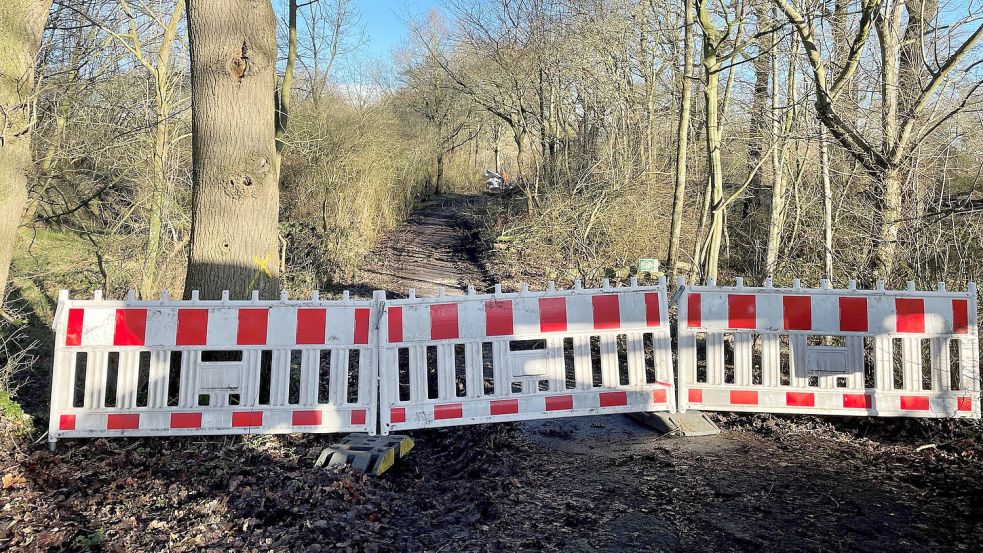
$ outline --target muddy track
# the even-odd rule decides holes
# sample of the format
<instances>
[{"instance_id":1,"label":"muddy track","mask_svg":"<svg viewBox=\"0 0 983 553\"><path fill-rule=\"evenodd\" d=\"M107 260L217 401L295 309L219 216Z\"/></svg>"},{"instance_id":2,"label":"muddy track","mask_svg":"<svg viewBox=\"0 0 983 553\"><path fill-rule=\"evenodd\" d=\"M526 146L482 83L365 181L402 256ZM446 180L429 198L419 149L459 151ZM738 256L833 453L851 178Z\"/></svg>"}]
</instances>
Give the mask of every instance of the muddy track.
<instances>
[{"instance_id":1,"label":"muddy track","mask_svg":"<svg viewBox=\"0 0 983 553\"><path fill-rule=\"evenodd\" d=\"M414 212L405 223L387 236L376 246L360 276L365 286L386 290L395 296L405 296L412 287L419 296L436 295L441 287L449 295L464 294L469 286L473 286L480 292L492 286L491 278L480 261L476 233L461 213L472 202L481 201L481 197L452 195L444 195L431 200Z\"/></svg>"}]
</instances>

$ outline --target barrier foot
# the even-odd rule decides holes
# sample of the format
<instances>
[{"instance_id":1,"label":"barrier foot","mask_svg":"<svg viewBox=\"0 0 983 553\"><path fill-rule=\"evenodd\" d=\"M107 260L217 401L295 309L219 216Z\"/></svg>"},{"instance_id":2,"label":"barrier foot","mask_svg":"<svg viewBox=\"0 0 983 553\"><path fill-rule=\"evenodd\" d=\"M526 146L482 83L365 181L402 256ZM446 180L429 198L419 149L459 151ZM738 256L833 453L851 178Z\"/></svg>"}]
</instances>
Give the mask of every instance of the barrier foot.
<instances>
[{"instance_id":1,"label":"barrier foot","mask_svg":"<svg viewBox=\"0 0 983 553\"><path fill-rule=\"evenodd\" d=\"M393 466L397 460L403 459L414 446L413 440L407 436L394 434L383 436L371 436L363 434L352 434L345 437L340 443L334 444L324 449L315 463L315 467L331 467L347 465L358 471L374 476L379 476Z\"/></svg>"},{"instance_id":2,"label":"barrier foot","mask_svg":"<svg viewBox=\"0 0 983 553\"><path fill-rule=\"evenodd\" d=\"M690 410L683 413L649 412L628 414L631 418L665 435L689 437L717 435L721 430L701 412Z\"/></svg>"}]
</instances>

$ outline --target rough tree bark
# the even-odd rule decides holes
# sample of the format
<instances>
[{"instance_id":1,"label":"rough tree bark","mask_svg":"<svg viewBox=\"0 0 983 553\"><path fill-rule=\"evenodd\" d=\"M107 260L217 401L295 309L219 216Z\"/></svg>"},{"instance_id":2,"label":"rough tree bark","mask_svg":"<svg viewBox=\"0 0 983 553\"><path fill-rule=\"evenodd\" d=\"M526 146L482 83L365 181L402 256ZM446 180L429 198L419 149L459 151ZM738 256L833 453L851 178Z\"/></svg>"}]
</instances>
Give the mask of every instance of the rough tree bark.
<instances>
[{"instance_id":1,"label":"rough tree bark","mask_svg":"<svg viewBox=\"0 0 983 553\"><path fill-rule=\"evenodd\" d=\"M278 192L276 171L274 90L276 57L275 16L269 0L189 0L187 7L191 64L193 152L192 226L185 297L189 297L192 290L200 290L203 298L216 298L226 289L236 298L247 297L254 288L264 297L275 295L278 285Z\"/></svg>"},{"instance_id":2,"label":"rough tree bark","mask_svg":"<svg viewBox=\"0 0 983 553\"><path fill-rule=\"evenodd\" d=\"M0 305L3 300L18 228L27 200L28 177L32 167L31 139L34 120L34 65L40 45L42 33L52 4L52 0L3 0L0 4L0 93Z\"/></svg>"}]
</instances>

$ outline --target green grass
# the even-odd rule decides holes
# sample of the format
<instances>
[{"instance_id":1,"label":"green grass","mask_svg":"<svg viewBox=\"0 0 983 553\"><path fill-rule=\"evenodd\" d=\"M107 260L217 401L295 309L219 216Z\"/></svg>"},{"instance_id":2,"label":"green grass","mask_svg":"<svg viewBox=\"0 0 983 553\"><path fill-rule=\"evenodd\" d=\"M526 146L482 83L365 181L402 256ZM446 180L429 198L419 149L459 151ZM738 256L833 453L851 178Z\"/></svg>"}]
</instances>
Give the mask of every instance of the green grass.
<instances>
[{"instance_id":1,"label":"green grass","mask_svg":"<svg viewBox=\"0 0 983 553\"><path fill-rule=\"evenodd\" d=\"M18 403L12 399L6 391L0 389L0 416L10 425L10 429L16 437L22 437L31 434L33 430L32 418L26 414Z\"/></svg>"}]
</instances>

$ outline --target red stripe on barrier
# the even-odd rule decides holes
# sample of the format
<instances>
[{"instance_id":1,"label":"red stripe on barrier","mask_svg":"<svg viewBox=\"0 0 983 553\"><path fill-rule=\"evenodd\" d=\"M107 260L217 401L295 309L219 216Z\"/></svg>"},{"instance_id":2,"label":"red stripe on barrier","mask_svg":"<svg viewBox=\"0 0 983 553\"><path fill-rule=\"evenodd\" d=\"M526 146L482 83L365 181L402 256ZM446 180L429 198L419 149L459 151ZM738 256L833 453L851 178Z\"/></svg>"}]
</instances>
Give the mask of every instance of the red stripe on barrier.
<instances>
[{"instance_id":1,"label":"red stripe on barrier","mask_svg":"<svg viewBox=\"0 0 983 553\"><path fill-rule=\"evenodd\" d=\"M920 396L900 396L900 408L903 410L930 410L930 402L928 397Z\"/></svg>"},{"instance_id":2,"label":"red stripe on barrier","mask_svg":"<svg viewBox=\"0 0 983 553\"><path fill-rule=\"evenodd\" d=\"M403 338L402 313L402 307L391 307L388 311L388 320L387 324L388 330L388 341L392 343L402 342Z\"/></svg>"},{"instance_id":3,"label":"red stripe on barrier","mask_svg":"<svg viewBox=\"0 0 983 553\"><path fill-rule=\"evenodd\" d=\"M322 425L323 414L322 411L316 410L301 410L292 412L292 426L318 426Z\"/></svg>"},{"instance_id":4,"label":"red stripe on barrier","mask_svg":"<svg viewBox=\"0 0 983 553\"><path fill-rule=\"evenodd\" d=\"M872 399L870 395L864 394L843 394L843 407L850 409L870 409L872 405Z\"/></svg>"},{"instance_id":5,"label":"red stripe on barrier","mask_svg":"<svg viewBox=\"0 0 983 553\"><path fill-rule=\"evenodd\" d=\"M81 345L83 329L84 315L84 310L79 308L69 309L66 334L66 346L77 346Z\"/></svg>"},{"instance_id":6,"label":"red stripe on barrier","mask_svg":"<svg viewBox=\"0 0 983 553\"><path fill-rule=\"evenodd\" d=\"M646 321L648 327L658 327L661 323L660 306L658 293L645 293Z\"/></svg>"},{"instance_id":7,"label":"red stripe on barrier","mask_svg":"<svg viewBox=\"0 0 983 553\"><path fill-rule=\"evenodd\" d=\"M513 320L513 308L511 300L489 300L484 303L486 320L486 336L500 336L511 335L514 333Z\"/></svg>"},{"instance_id":8,"label":"red stripe on barrier","mask_svg":"<svg viewBox=\"0 0 983 553\"><path fill-rule=\"evenodd\" d=\"M355 308L354 319L355 324L354 331L353 343L357 345L363 345L368 344L369 338L370 308Z\"/></svg>"},{"instance_id":9,"label":"red stripe on barrier","mask_svg":"<svg viewBox=\"0 0 983 553\"><path fill-rule=\"evenodd\" d=\"M351 413L351 425L364 425L366 422L366 410L353 410Z\"/></svg>"},{"instance_id":10,"label":"red stripe on barrier","mask_svg":"<svg viewBox=\"0 0 983 553\"><path fill-rule=\"evenodd\" d=\"M736 405L758 405L758 391L732 390L730 393L730 403Z\"/></svg>"},{"instance_id":11,"label":"red stripe on barrier","mask_svg":"<svg viewBox=\"0 0 983 553\"><path fill-rule=\"evenodd\" d=\"M207 341L207 330L209 313L207 309L178 309L178 322L176 340L176 345L181 346L189 346L206 345Z\"/></svg>"},{"instance_id":12,"label":"red stripe on barrier","mask_svg":"<svg viewBox=\"0 0 983 553\"><path fill-rule=\"evenodd\" d=\"M192 429L201 428L202 424L202 413L172 413L170 417L170 429Z\"/></svg>"},{"instance_id":13,"label":"red stripe on barrier","mask_svg":"<svg viewBox=\"0 0 983 553\"><path fill-rule=\"evenodd\" d=\"M952 299L953 321L953 332L956 334L967 334L969 331L968 316L968 301L963 299Z\"/></svg>"},{"instance_id":14,"label":"red stripe on barrier","mask_svg":"<svg viewBox=\"0 0 983 553\"><path fill-rule=\"evenodd\" d=\"M61 415L59 418L59 430L64 431L74 431L76 427L76 415Z\"/></svg>"},{"instance_id":15,"label":"red stripe on barrier","mask_svg":"<svg viewBox=\"0 0 983 553\"><path fill-rule=\"evenodd\" d=\"M627 393L622 391L617 392L604 392L599 394L599 403L600 407L611 407L626 406L628 402L627 399Z\"/></svg>"},{"instance_id":16,"label":"red stripe on barrier","mask_svg":"<svg viewBox=\"0 0 983 553\"><path fill-rule=\"evenodd\" d=\"M539 303L541 332L565 332L567 328L566 299L562 298L540 298Z\"/></svg>"},{"instance_id":17,"label":"red stripe on barrier","mask_svg":"<svg viewBox=\"0 0 983 553\"><path fill-rule=\"evenodd\" d=\"M790 407L815 407L815 394L806 392L786 392L786 405Z\"/></svg>"},{"instance_id":18,"label":"red stripe on barrier","mask_svg":"<svg viewBox=\"0 0 983 553\"><path fill-rule=\"evenodd\" d=\"M263 425L263 411L245 411L243 412L233 412L232 419L232 427L259 427Z\"/></svg>"},{"instance_id":19,"label":"red stripe on barrier","mask_svg":"<svg viewBox=\"0 0 983 553\"><path fill-rule=\"evenodd\" d=\"M140 415L138 414L109 414L107 421L107 430L134 430L139 429Z\"/></svg>"},{"instance_id":20,"label":"red stripe on barrier","mask_svg":"<svg viewBox=\"0 0 983 553\"><path fill-rule=\"evenodd\" d=\"M785 330L812 330L811 296L783 296L783 312L784 326Z\"/></svg>"},{"instance_id":21,"label":"red stripe on barrier","mask_svg":"<svg viewBox=\"0 0 983 553\"><path fill-rule=\"evenodd\" d=\"M688 327L698 327L702 326L701 301L701 295L696 293L688 295L687 306L687 321Z\"/></svg>"},{"instance_id":22,"label":"red stripe on barrier","mask_svg":"<svg viewBox=\"0 0 983 553\"><path fill-rule=\"evenodd\" d=\"M653 391L653 402L658 403L665 403L667 400L667 391L664 389L657 389Z\"/></svg>"},{"instance_id":23,"label":"red stripe on barrier","mask_svg":"<svg viewBox=\"0 0 983 553\"><path fill-rule=\"evenodd\" d=\"M959 397L957 400L957 411L972 411L972 397Z\"/></svg>"},{"instance_id":24,"label":"red stripe on barrier","mask_svg":"<svg viewBox=\"0 0 983 553\"><path fill-rule=\"evenodd\" d=\"M558 396L546 397L545 402L547 411L566 410L573 410L573 395L565 395L563 396Z\"/></svg>"},{"instance_id":25,"label":"red stripe on barrier","mask_svg":"<svg viewBox=\"0 0 983 553\"><path fill-rule=\"evenodd\" d=\"M265 345L267 340L268 314L268 309L238 309L237 345Z\"/></svg>"},{"instance_id":26,"label":"red stripe on barrier","mask_svg":"<svg viewBox=\"0 0 983 553\"><path fill-rule=\"evenodd\" d=\"M405 408L392 408L390 411L390 423L406 423L406 417Z\"/></svg>"},{"instance_id":27,"label":"red stripe on barrier","mask_svg":"<svg viewBox=\"0 0 983 553\"><path fill-rule=\"evenodd\" d=\"M703 389L688 389L688 402L693 403L703 403Z\"/></svg>"},{"instance_id":28,"label":"red stripe on barrier","mask_svg":"<svg viewBox=\"0 0 983 553\"><path fill-rule=\"evenodd\" d=\"M868 324L867 299L862 297L839 297L840 321L840 330L847 332L868 332Z\"/></svg>"},{"instance_id":29,"label":"red stripe on barrier","mask_svg":"<svg viewBox=\"0 0 983 553\"><path fill-rule=\"evenodd\" d=\"M518 400L494 400L490 402L490 415L500 415L517 414L519 410Z\"/></svg>"},{"instance_id":30,"label":"red stripe on barrier","mask_svg":"<svg viewBox=\"0 0 983 553\"><path fill-rule=\"evenodd\" d=\"M320 308L297 309L297 318L296 341L297 345L321 345L325 344L326 338L326 309Z\"/></svg>"},{"instance_id":31,"label":"red stripe on barrier","mask_svg":"<svg viewBox=\"0 0 983 553\"><path fill-rule=\"evenodd\" d=\"M463 405L460 403L450 404L434 405L434 420L443 420L463 417Z\"/></svg>"},{"instance_id":32,"label":"red stripe on barrier","mask_svg":"<svg viewBox=\"0 0 983 553\"><path fill-rule=\"evenodd\" d=\"M620 328L620 316L619 299L617 295L598 295L592 297L594 329L599 330Z\"/></svg>"},{"instance_id":33,"label":"red stripe on barrier","mask_svg":"<svg viewBox=\"0 0 983 553\"><path fill-rule=\"evenodd\" d=\"M754 295L728 294L728 326L731 328L752 329L756 329L756 299Z\"/></svg>"},{"instance_id":34,"label":"red stripe on barrier","mask_svg":"<svg viewBox=\"0 0 983 553\"><path fill-rule=\"evenodd\" d=\"M456 339L459 337L458 314L458 304L436 304L430 306L431 326L431 340L452 339Z\"/></svg>"},{"instance_id":35,"label":"red stripe on barrier","mask_svg":"<svg viewBox=\"0 0 983 553\"><path fill-rule=\"evenodd\" d=\"M924 299L902 298L896 298L896 318L897 332L910 333L925 333L924 308Z\"/></svg>"},{"instance_id":36,"label":"red stripe on barrier","mask_svg":"<svg viewBox=\"0 0 983 553\"><path fill-rule=\"evenodd\" d=\"M145 342L147 314L147 309L117 309L113 343L114 346L143 346Z\"/></svg>"}]
</instances>

